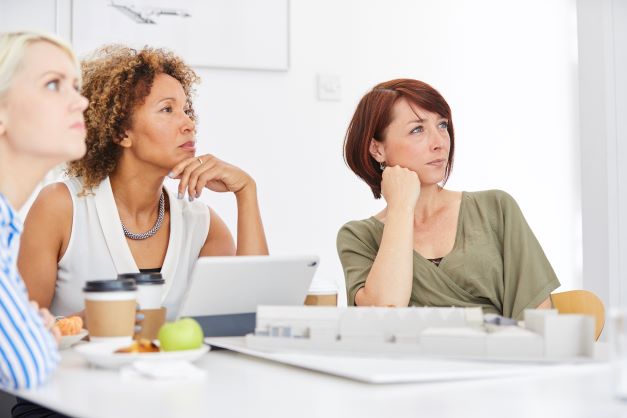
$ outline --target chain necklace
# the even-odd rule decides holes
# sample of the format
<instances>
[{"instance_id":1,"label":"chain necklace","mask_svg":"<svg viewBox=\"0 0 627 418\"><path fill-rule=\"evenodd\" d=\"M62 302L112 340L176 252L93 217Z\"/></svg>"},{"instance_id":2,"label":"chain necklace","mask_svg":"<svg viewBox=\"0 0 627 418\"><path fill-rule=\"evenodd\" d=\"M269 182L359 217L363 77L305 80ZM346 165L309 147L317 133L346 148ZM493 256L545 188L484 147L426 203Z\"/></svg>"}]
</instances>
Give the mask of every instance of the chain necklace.
<instances>
[{"instance_id":1,"label":"chain necklace","mask_svg":"<svg viewBox=\"0 0 627 418\"><path fill-rule=\"evenodd\" d=\"M133 240L143 240L149 238L153 236L157 233L161 226L164 218L165 208L165 199L163 189L159 201L159 209L158 216L156 222L153 227L149 230L143 233L133 233L128 230L122 221L121 222L122 228L126 237Z\"/></svg>"}]
</instances>

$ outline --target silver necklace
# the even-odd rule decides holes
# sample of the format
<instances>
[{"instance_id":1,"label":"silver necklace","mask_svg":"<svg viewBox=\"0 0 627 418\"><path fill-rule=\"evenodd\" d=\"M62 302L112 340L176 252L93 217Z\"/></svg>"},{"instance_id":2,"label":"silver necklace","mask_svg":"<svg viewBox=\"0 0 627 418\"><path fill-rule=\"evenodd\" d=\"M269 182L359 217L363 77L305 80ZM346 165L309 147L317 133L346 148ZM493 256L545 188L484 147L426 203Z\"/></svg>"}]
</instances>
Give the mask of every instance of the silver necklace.
<instances>
[{"instance_id":1,"label":"silver necklace","mask_svg":"<svg viewBox=\"0 0 627 418\"><path fill-rule=\"evenodd\" d=\"M164 218L165 208L165 199L163 189L159 201L159 209L158 216L156 222L153 227L149 230L143 233L133 233L128 230L122 221L121 222L122 228L126 237L133 240L143 240L149 238L153 236L157 233L161 226Z\"/></svg>"}]
</instances>

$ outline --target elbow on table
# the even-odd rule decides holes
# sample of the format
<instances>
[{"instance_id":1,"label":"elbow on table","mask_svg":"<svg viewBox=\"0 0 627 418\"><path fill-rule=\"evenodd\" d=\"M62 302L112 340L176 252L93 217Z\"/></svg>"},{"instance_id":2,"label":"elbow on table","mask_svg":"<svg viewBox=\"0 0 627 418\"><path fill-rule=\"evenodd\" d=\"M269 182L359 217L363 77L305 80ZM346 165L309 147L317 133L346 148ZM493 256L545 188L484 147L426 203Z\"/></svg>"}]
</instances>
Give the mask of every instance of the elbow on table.
<instances>
[{"instance_id":1,"label":"elbow on table","mask_svg":"<svg viewBox=\"0 0 627 418\"><path fill-rule=\"evenodd\" d=\"M25 372L22 370L14 369L9 371L8 375L3 376L3 386L14 390L33 389L45 383L52 375L56 369L58 364L56 357L48 361L44 361L37 364L37 367L31 367ZM18 369L22 369L21 364Z\"/></svg>"},{"instance_id":2,"label":"elbow on table","mask_svg":"<svg viewBox=\"0 0 627 418\"><path fill-rule=\"evenodd\" d=\"M355 293L355 306L370 307L407 307L409 304L409 297L390 297L389 295L385 295L368 293L366 287L362 287Z\"/></svg>"}]
</instances>

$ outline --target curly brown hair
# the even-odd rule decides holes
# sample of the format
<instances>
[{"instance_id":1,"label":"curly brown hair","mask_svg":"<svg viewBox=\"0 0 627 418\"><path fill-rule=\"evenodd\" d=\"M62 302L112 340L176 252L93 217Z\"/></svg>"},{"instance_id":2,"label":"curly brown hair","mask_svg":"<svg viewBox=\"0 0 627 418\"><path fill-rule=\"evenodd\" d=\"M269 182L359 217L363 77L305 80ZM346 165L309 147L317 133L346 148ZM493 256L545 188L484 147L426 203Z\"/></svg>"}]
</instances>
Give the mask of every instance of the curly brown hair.
<instances>
[{"instance_id":1,"label":"curly brown hair","mask_svg":"<svg viewBox=\"0 0 627 418\"><path fill-rule=\"evenodd\" d=\"M89 105L85 112L87 135L86 139L87 151L84 158L68 163L67 174L76 177L82 177L84 192L89 191L113 172L121 155L122 149L118 144L125 136L125 132L132 127L133 110L142 104L150 92L155 76L162 73L172 76L180 82L187 97L186 106L190 117L196 122L196 117L192 104L192 97L195 92L194 85L201 80L194 71L183 62L181 58L169 51L146 47L139 51L122 45L109 45L100 48L81 62L83 82L82 93L89 101Z\"/></svg>"}]
</instances>

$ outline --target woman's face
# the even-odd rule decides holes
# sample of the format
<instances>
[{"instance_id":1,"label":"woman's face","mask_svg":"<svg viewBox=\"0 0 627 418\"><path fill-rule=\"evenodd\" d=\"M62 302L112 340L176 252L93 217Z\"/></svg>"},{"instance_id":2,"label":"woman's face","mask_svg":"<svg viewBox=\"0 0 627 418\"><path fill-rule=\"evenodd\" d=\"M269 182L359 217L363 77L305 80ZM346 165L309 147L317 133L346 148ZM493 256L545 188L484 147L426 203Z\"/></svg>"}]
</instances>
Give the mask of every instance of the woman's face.
<instances>
[{"instance_id":1,"label":"woman's face","mask_svg":"<svg viewBox=\"0 0 627 418\"><path fill-rule=\"evenodd\" d=\"M187 103L187 98L180 82L172 76L162 73L155 76L151 90L145 101L134 110L132 117L132 127L126 132L127 136L121 143L132 156L136 160L153 165L164 170L166 173L179 162L195 155L195 125L188 114Z\"/></svg>"},{"instance_id":2,"label":"woman's face","mask_svg":"<svg viewBox=\"0 0 627 418\"><path fill-rule=\"evenodd\" d=\"M9 148L15 151L17 155L25 155L48 160L52 165L81 158L86 150L85 140L86 132L83 115L88 103L87 99L80 94L77 68L67 53L55 45L45 41L37 41L28 46L12 80L10 88L0 100L0 140L7 141Z\"/></svg>"},{"instance_id":3,"label":"woman's face","mask_svg":"<svg viewBox=\"0 0 627 418\"><path fill-rule=\"evenodd\" d=\"M450 139L448 131L448 120L437 113L433 113L420 108L404 99L399 99L394 105L392 111L392 121L385 131L383 141L371 140L370 152L376 160L382 162L389 166L398 165L416 172L423 185L437 184L443 180L445 174L450 148Z\"/></svg>"}]
</instances>

